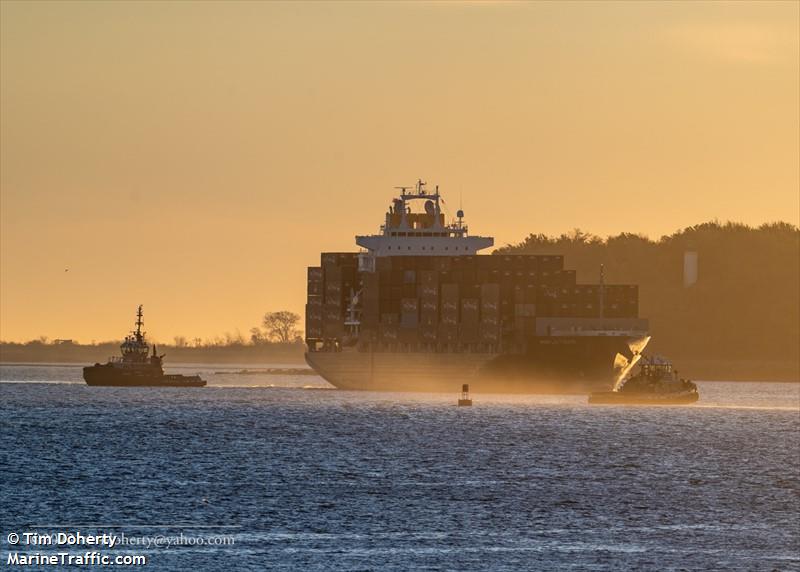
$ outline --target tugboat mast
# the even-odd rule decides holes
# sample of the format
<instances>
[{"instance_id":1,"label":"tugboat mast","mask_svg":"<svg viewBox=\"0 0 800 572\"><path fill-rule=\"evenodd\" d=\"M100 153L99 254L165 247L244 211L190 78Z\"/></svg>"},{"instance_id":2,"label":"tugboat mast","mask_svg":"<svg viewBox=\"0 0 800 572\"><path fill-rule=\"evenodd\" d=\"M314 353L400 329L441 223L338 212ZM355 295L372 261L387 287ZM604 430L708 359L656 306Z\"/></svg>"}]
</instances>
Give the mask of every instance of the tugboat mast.
<instances>
[{"instance_id":1,"label":"tugboat mast","mask_svg":"<svg viewBox=\"0 0 800 572\"><path fill-rule=\"evenodd\" d=\"M137 320L135 324L136 326L135 337L136 335L137 340L141 340L142 337L141 328L144 325L142 320L143 316L143 307L140 303L137 310Z\"/></svg>"}]
</instances>

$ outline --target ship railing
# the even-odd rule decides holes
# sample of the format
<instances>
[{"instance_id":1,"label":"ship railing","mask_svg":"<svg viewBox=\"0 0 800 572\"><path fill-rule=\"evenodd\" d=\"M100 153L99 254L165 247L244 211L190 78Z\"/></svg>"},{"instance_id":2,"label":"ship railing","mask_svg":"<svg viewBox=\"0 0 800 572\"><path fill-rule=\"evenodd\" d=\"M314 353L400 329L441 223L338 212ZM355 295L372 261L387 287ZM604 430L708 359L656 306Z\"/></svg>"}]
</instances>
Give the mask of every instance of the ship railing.
<instances>
[{"instance_id":1,"label":"ship railing","mask_svg":"<svg viewBox=\"0 0 800 572\"><path fill-rule=\"evenodd\" d=\"M552 329L550 333L551 336L631 336L646 335L647 332L639 330L606 328L602 329L591 329L571 328L569 329Z\"/></svg>"}]
</instances>

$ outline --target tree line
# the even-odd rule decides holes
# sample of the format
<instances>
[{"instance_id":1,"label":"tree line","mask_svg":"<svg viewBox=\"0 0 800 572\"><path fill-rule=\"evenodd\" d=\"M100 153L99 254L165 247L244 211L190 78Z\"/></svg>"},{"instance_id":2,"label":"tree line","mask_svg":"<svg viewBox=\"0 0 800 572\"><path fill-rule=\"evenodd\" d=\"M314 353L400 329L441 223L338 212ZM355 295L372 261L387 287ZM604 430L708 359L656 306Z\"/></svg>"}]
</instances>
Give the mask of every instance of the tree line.
<instances>
[{"instance_id":1,"label":"tree line","mask_svg":"<svg viewBox=\"0 0 800 572\"><path fill-rule=\"evenodd\" d=\"M247 338L239 332L233 333L226 332L224 335L205 339L197 337L175 336L172 344L161 342L155 342L165 347L186 348L205 348L259 345L303 343L302 331L297 328L301 318L297 313L283 310L268 312L262 317L260 326L255 326L251 329ZM79 344L73 340L50 339L46 336L41 336L36 339L21 343L5 342L0 342L5 347L24 346L32 348L48 346L61 346L65 348L71 346L88 344ZM111 340L97 343L93 341L90 345L95 346L112 346L121 344L121 340Z\"/></svg>"},{"instance_id":2,"label":"tree line","mask_svg":"<svg viewBox=\"0 0 800 572\"><path fill-rule=\"evenodd\" d=\"M765 224L755 228L739 223L714 221L686 228L656 240L638 234L624 233L603 238L578 230L555 237L533 233L520 242L497 249L495 254L564 254L565 268L576 269L579 282L599 282L600 264L604 264L606 283L633 283L639 285L640 316L649 318L653 337L651 348L666 355L686 358L736 361L750 360L756 363L783 362L789 370L797 373L800 368L800 228L783 222ZM683 280L684 256L686 252L697 252L698 272L696 283L685 288Z\"/></svg>"}]
</instances>

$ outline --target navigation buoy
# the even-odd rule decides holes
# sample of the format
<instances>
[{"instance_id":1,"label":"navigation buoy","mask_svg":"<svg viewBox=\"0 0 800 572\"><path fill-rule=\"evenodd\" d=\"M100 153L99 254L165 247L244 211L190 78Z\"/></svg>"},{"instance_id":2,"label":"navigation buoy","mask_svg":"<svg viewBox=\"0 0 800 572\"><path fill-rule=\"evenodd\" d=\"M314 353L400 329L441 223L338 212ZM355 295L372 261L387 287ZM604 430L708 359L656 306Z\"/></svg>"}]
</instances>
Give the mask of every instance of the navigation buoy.
<instances>
[{"instance_id":1,"label":"navigation buoy","mask_svg":"<svg viewBox=\"0 0 800 572\"><path fill-rule=\"evenodd\" d=\"M469 395L469 384L463 384L462 387L461 397L458 401L458 407L465 406L472 406L472 401Z\"/></svg>"}]
</instances>

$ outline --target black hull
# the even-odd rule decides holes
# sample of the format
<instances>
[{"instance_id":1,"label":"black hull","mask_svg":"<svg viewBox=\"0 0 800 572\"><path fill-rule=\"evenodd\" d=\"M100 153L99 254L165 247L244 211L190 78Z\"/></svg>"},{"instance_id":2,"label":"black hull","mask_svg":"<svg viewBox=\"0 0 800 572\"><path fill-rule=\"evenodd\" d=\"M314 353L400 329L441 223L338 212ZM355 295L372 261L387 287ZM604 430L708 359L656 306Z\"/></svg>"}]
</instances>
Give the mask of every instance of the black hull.
<instances>
[{"instance_id":1,"label":"black hull","mask_svg":"<svg viewBox=\"0 0 800 572\"><path fill-rule=\"evenodd\" d=\"M602 336L539 337L532 342L526 352L504 354L492 353L378 352L358 351L354 348L347 348L339 352L307 352L306 362L322 377L337 388L349 390L429 392L457 392L463 383L469 383L473 393L583 393L611 388L619 375L637 353L641 353L650 337Z\"/></svg>"},{"instance_id":2,"label":"black hull","mask_svg":"<svg viewBox=\"0 0 800 572\"><path fill-rule=\"evenodd\" d=\"M120 368L109 366L96 365L83 368L83 377L88 386L138 387L202 387L206 385L206 381L197 376L170 375L149 369Z\"/></svg>"}]
</instances>

